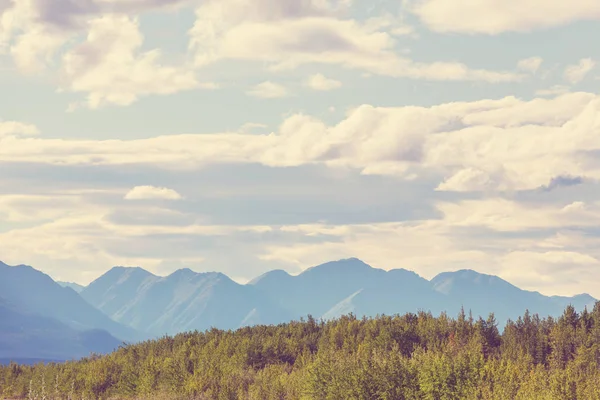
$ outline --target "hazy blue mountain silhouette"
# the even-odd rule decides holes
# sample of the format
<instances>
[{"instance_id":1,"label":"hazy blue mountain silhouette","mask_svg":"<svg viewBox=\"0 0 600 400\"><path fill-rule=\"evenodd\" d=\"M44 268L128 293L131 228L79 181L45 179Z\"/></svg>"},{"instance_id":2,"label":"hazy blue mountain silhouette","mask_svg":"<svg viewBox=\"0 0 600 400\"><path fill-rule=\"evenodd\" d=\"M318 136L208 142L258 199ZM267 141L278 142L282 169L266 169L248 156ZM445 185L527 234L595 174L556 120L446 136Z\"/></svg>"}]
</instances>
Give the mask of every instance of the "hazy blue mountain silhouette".
<instances>
[{"instance_id":1,"label":"hazy blue mountain silhouette","mask_svg":"<svg viewBox=\"0 0 600 400\"><path fill-rule=\"evenodd\" d=\"M109 353L118 347L121 342L105 331L97 330L80 332L55 319L34 314L26 310L21 306L12 303L0 297L0 360L7 362L11 360L20 361L27 359L36 360L65 360L84 357L92 353Z\"/></svg>"},{"instance_id":2,"label":"hazy blue mountain silhouette","mask_svg":"<svg viewBox=\"0 0 600 400\"><path fill-rule=\"evenodd\" d=\"M0 262L0 294L6 301L34 314L55 319L78 331L82 331L100 329L105 330L121 340L132 341L138 340L143 337L131 328L116 322L81 298L73 289L60 286L47 275L29 266L20 265L12 267Z\"/></svg>"},{"instance_id":3,"label":"hazy blue mountain silhouette","mask_svg":"<svg viewBox=\"0 0 600 400\"><path fill-rule=\"evenodd\" d=\"M68 287L72 289L76 292L79 293L83 290L85 286L77 284L78 283L70 282L56 281L60 286L64 287Z\"/></svg>"},{"instance_id":4,"label":"hazy blue mountain silhouette","mask_svg":"<svg viewBox=\"0 0 600 400\"><path fill-rule=\"evenodd\" d=\"M306 270L295 277L280 269L268 272L242 286L220 273L196 273L188 269L179 270L167 277L158 277L140 268L115 267L83 290L81 294L88 302L120 322L155 335L214 327L232 330L242 325L275 323L311 315L317 318L334 318L351 312L358 316L374 316L378 314L401 314L423 310L437 314L444 312L456 317L462 306L476 317L480 315L485 318L493 311L502 327L508 318L515 319L527 309L543 317L560 315L568 304L573 304L578 310L593 306L595 300L589 294L572 297L547 296L523 290L497 277L468 270L443 273L429 281L406 269L383 270L374 268L355 258L326 263Z\"/></svg>"},{"instance_id":5,"label":"hazy blue mountain silhouette","mask_svg":"<svg viewBox=\"0 0 600 400\"><path fill-rule=\"evenodd\" d=\"M355 258L326 263L308 269L295 277L282 270L269 271L245 285L238 284L223 274L214 272L197 273L187 269L181 269L166 277L159 277L141 268L115 267L84 288L80 294L54 283L49 277L30 267L9 267L0 263L0 294L13 303L22 305L36 314L55 319L76 329L104 328L117 337L128 338L113 332L127 329L131 332L144 332L144 337L149 337L210 328L233 329L246 325L279 323L311 315L317 318L334 318L351 312L358 316L374 316L378 314L402 314L421 310L435 313L446 312L451 316L456 316L463 305L466 312L472 311L474 317L486 317L494 311L501 328L508 318L514 319L523 314L526 309L543 317L560 315L569 303L579 310L592 307L596 299L584 294L572 297L546 296L536 292L522 290L498 277L469 270L441 273L430 281L406 269L383 270L374 268ZM93 332L79 338L84 347L95 340Z\"/></svg>"},{"instance_id":6,"label":"hazy blue mountain silhouette","mask_svg":"<svg viewBox=\"0 0 600 400\"><path fill-rule=\"evenodd\" d=\"M523 290L496 276L484 274L471 270L459 270L461 271L440 273L430 281L435 290L445 295L452 300L455 305L463 306L466 311L471 311L474 316L485 316L491 312L495 314L497 320L502 326L509 318L514 320L528 310L532 313L537 313L541 316L556 316L561 314L567 305L572 304L576 309L581 310L586 306L591 310L596 300L589 295L585 294L572 297L550 296L545 296L537 292Z\"/></svg>"},{"instance_id":7,"label":"hazy blue mountain silhouette","mask_svg":"<svg viewBox=\"0 0 600 400\"><path fill-rule=\"evenodd\" d=\"M154 335L172 334L192 330L203 330L215 327L226 329L235 329L246 324L267 324L283 322L291 319L290 315L253 287L238 284L222 273L197 273L187 269L181 269L166 277L158 277L140 268L130 268L116 267L90 284L81 294L82 297L115 320Z\"/></svg>"},{"instance_id":8,"label":"hazy blue mountain silhouette","mask_svg":"<svg viewBox=\"0 0 600 400\"><path fill-rule=\"evenodd\" d=\"M307 269L297 276L292 276L283 271L279 270L268 272L251 281L248 285L252 286L264 293L272 300L291 312L295 318L310 315L317 317L321 317L337 304L362 289L376 286L385 280L387 273L383 270L374 268L355 258L331 262Z\"/></svg>"},{"instance_id":9,"label":"hazy blue mountain silhouette","mask_svg":"<svg viewBox=\"0 0 600 400\"><path fill-rule=\"evenodd\" d=\"M359 317L383 314L389 315L420 311L429 311L437 315L443 311L457 308L450 299L434 290L430 282L411 271L400 269L396 269L383 273L374 274L373 278L363 283L363 288L353 294L327 311L322 317L326 319L335 318L351 312Z\"/></svg>"},{"instance_id":10,"label":"hazy blue mountain silhouette","mask_svg":"<svg viewBox=\"0 0 600 400\"><path fill-rule=\"evenodd\" d=\"M388 271L373 268L355 257L327 263L308 269L296 276L292 276L282 271L271 271L248 283L267 294L271 299L290 311L297 318L309 315L319 318L333 318L352 312L358 316L412 312L422 309L438 313L446 306L442 295L435 291L427 280L410 271L399 269Z\"/></svg>"}]
</instances>

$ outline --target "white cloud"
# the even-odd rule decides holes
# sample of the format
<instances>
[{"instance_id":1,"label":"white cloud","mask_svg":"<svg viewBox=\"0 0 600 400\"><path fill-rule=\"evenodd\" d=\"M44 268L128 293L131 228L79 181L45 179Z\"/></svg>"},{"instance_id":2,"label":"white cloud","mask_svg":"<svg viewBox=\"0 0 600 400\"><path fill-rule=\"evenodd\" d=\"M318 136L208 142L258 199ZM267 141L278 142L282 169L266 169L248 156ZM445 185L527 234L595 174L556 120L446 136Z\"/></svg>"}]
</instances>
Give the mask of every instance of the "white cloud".
<instances>
[{"instance_id":1,"label":"white cloud","mask_svg":"<svg viewBox=\"0 0 600 400\"><path fill-rule=\"evenodd\" d=\"M182 199L182 197L179 193L172 189L162 187L146 186L137 186L132 189L125 195L124 199L129 200L157 199L176 200Z\"/></svg>"},{"instance_id":2,"label":"white cloud","mask_svg":"<svg viewBox=\"0 0 600 400\"><path fill-rule=\"evenodd\" d=\"M66 217L73 213L76 209L81 208L83 204L80 196L64 194L65 195L0 195L0 219L9 222L29 222L50 221ZM89 206L87 212L91 211Z\"/></svg>"},{"instance_id":3,"label":"white cloud","mask_svg":"<svg viewBox=\"0 0 600 400\"><path fill-rule=\"evenodd\" d=\"M342 86L341 82L337 80L328 78L321 74L316 74L309 77L306 81L306 86L314 90L321 91L327 91L339 88Z\"/></svg>"},{"instance_id":4,"label":"white cloud","mask_svg":"<svg viewBox=\"0 0 600 400\"><path fill-rule=\"evenodd\" d=\"M172 135L145 139L101 141L6 137L0 138L0 161L31 161L65 165L74 164L153 164L164 168L187 169L213 163L256 163L278 167L318 164L355 168L366 174L394 175L406 179L413 179L423 174L440 177L439 191L484 191L536 189L549 184L554 178L567 176L600 179L600 163L593 153L600 151L600 128L596 122L600 113L600 97L589 93L569 93L552 99L537 98L526 102L510 96L499 100L483 100L472 102L453 102L430 107L376 107L364 105L349 111L345 119L331 126L316 118L300 114L289 116L275 132L269 134L231 133Z\"/></svg>"},{"instance_id":5,"label":"white cloud","mask_svg":"<svg viewBox=\"0 0 600 400\"><path fill-rule=\"evenodd\" d=\"M576 84L583 80L588 73L595 67L596 63L595 61L589 58L581 59L579 63L575 65L571 65L567 66L564 72L564 76L567 81L572 84Z\"/></svg>"},{"instance_id":6,"label":"white cloud","mask_svg":"<svg viewBox=\"0 0 600 400\"><path fill-rule=\"evenodd\" d=\"M39 131L37 127L33 125L19 122L15 121L4 121L0 120L0 138L4 136L8 136L25 135L27 136L32 135L38 135Z\"/></svg>"},{"instance_id":7,"label":"white cloud","mask_svg":"<svg viewBox=\"0 0 600 400\"><path fill-rule=\"evenodd\" d=\"M314 8L315 2L303 2L293 8L287 1L275 7L272 0L263 0L260 4L242 3L238 0L210 1L197 10L197 20L191 32L191 49L196 56L196 64L202 66L224 59L259 61L267 63L271 70L280 70L292 69L304 64L321 64L338 65L387 76L435 80L457 80L498 82L517 81L524 78L521 74L468 68L463 64L456 62L419 63L400 56L395 49L396 43L393 32L386 32L390 27L388 22L370 20L364 23L349 19L339 19L326 7Z\"/></svg>"},{"instance_id":8,"label":"white cloud","mask_svg":"<svg viewBox=\"0 0 600 400\"><path fill-rule=\"evenodd\" d=\"M408 9L419 17L422 22L431 30L439 32L447 32L489 34L493 35L505 32L523 32L563 25L580 20L600 20L600 3L588 0L574 0L567 3L561 0L480 0L476 1L466 0L408 0Z\"/></svg>"},{"instance_id":9,"label":"white cloud","mask_svg":"<svg viewBox=\"0 0 600 400\"><path fill-rule=\"evenodd\" d=\"M499 262L502 273L502 277L525 289L538 290L548 293L550 288L562 288L558 291L568 295L578 294L584 291L591 292L598 296L595 292L583 279L576 277L576 275L596 276L594 271L599 270L600 264L598 258L588 254L571 251L554 251L513 251L500 258ZM550 289L550 294L555 294L556 290Z\"/></svg>"},{"instance_id":10,"label":"white cloud","mask_svg":"<svg viewBox=\"0 0 600 400\"><path fill-rule=\"evenodd\" d=\"M438 203L437 208L442 213L444 222L453 226L472 227L483 227L502 232L512 232L542 229L553 229L565 226L592 227L600 221L600 203L594 203L588 204L576 202L559 207L555 204L539 205L526 205L513 201L501 198L491 198L483 200L472 200L453 203Z\"/></svg>"},{"instance_id":11,"label":"white cloud","mask_svg":"<svg viewBox=\"0 0 600 400\"><path fill-rule=\"evenodd\" d=\"M112 265L138 265L155 271L177 262L202 263L212 268L220 256L233 267L229 273L242 279L251 279L255 275L246 267L237 267L236 251L223 256L223 247L197 246L217 238L219 243L228 239L227 248L244 249L244 257L261 257L260 263L289 268L295 266L300 269L335 259L356 256L376 267L387 269L404 267L430 278L439 272L464 268L474 268L482 272L497 274L520 286L550 294L571 294L587 291L600 296L594 283L599 279L600 238L584 234L585 229L594 229L600 222L600 204L577 202L565 205L524 204L500 198L438 203L439 217L417 221L354 224L251 225L247 226L203 224L201 218L146 204L112 203L100 204L94 194L86 197L82 194L57 192L53 194L0 196L0 221L28 222L23 227L0 231L0 251L4 261L15 264L29 263L49 273L85 283L101 274ZM122 222L110 217L116 213L129 216L149 216L139 223L135 217ZM186 223L168 224L169 217L174 217Z\"/></svg>"},{"instance_id":12,"label":"white cloud","mask_svg":"<svg viewBox=\"0 0 600 400\"><path fill-rule=\"evenodd\" d=\"M60 46L66 42L73 34L72 30L64 29L59 26L53 26L45 23L40 17L40 5L38 1L32 0L5 2L4 6L0 6L0 55L8 48L16 64L21 71L28 73L42 71L51 61L53 56Z\"/></svg>"},{"instance_id":13,"label":"white cloud","mask_svg":"<svg viewBox=\"0 0 600 400\"><path fill-rule=\"evenodd\" d=\"M140 95L157 94L168 94L180 91L202 87L191 68L184 66L163 66L160 61L160 50L140 51L143 41L143 37L139 30L138 21L126 16L111 15L98 18L90 21L90 29L84 43L68 51L63 58L63 74L66 88L71 91L87 93L86 105L91 108L97 108L107 104L128 105L136 101Z\"/></svg>"},{"instance_id":14,"label":"white cloud","mask_svg":"<svg viewBox=\"0 0 600 400\"><path fill-rule=\"evenodd\" d=\"M281 98L289 96L289 93L286 87L280 84L268 81L265 81L255 86L246 92L250 96L254 97L270 99L277 98Z\"/></svg>"},{"instance_id":15,"label":"white cloud","mask_svg":"<svg viewBox=\"0 0 600 400\"><path fill-rule=\"evenodd\" d=\"M540 57L529 57L531 58L524 59L519 61L517 65L519 69L532 73L534 73L538 71L538 70L541 66L544 60Z\"/></svg>"}]
</instances>

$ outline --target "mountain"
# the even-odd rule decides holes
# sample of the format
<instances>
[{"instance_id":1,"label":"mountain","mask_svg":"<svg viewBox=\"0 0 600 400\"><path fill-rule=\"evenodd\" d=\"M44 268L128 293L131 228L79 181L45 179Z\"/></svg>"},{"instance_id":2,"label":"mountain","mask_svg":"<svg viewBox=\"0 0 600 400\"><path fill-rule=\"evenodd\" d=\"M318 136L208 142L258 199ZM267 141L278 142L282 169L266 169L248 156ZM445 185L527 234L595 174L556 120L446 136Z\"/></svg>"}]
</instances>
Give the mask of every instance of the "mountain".
<instances>
[{"instance_id":1,"label":"mountain","mask_svg":"<svg viewBox=\"0 0 600 400\"><path fill-rule=\"evenodd\" d=\"M291 319L289 314L272 302L267 297L251 286L240 285L221 273L197 273L187 269L181 269L166 277L158 277L140 268L131 268L115 267L92 283L81 292L81 296L88 302L117 321L156 336L192 330L204 330L214 327L225 329L233 329L250 324L269 324L283 322Z\"/></svg>"},{"instance_id":2,"label":"mountain","mask_svg":"<svg viewBox=\"0 0 600 400\"><path fill-rule=\"evenodd\" d=\"M0 262L0 295L8 302L32 314L38 315L59 321L77 331L105 330L121 340L130 341L138 340L144 338L141 334L130 328L116 322L86 302L80 295L70 288L61 286L55 282L47 275L29 266L22 265L16 266L9 266Z\"/></svg>"},{"instance_id":3,"label":"mountain","mask_svg":"<svg viewBox=\"0 0 600 400\"><path fill-rule=\"evenodd\" d=\"M68 287L74 290L75 292L80 293L84 288L85 287L76 283L71 282L67 282L57 281L56 283L63 287Z\"/></svg>"},{"instance_id":4,"label":"mountain","mask_svg":"<svg viewBox=\"0 0 600 400\"><path fill-rule=\"evenodd\" d=\"M281 270L267 272L245 285L238 284L223 274L214 272L197 273L189 269L181 269L165 277L157 276L141 268L115 267L97 279L77 294L70 288L61 287L44 274L24 266L14 267L0 266L0 295L40 315L58 320L79 331L100 328L106 329L115 336L126 339L136 335L130 332L143 332L144 338L195 330L205 330L210 328L233 329L246 325L275 324L312 315L316 318L329 319L352 313L359 317L381 314L401 314L423 310L437 314L445 312L454 317L464 307L465 311L486 318L492 311L502 327L508 318L514 319L523 314L526 309L543 317L560 315L569 303L577 309L591 308L597 300L585 294L572 297L556 296L545 296L537 292L523 290L498 277L469 270L442 273L429 281L410 271L403 269L382 270L374 268L355 258L326 263L310 268L295 277Z\"/></svg>"},{"instance_id":5,"label":"mountain","mask_svg":"<svg viewBox=\"0 0 600 400\"><path fill-rule=\"evenodd\" d=\"M576 309L581 310L585 307L592 308L596 300L588 295L581 295L570 297L553 296L549 297L536 292L523 290L496 276L483 274L470 270L459 270L461 271L440 273L430 281L435 290L445 295L454 302L464 306L465 310L471 310L474 316L485 316L493 311L500 325L504 324L509 318L513 320L524 313L527 309L532 313L537 313L541 316L556 316L561 314L567 305L572 304Z\"/></svg>"},{"instance_id":6,"label":"mountain","mask_svg":"<svg viewBox=\"0 0 600 400\"><path fill-rule=\"evenodd\" d=\"M34 314L0 297L0 360L7 362L11 360L23 361L28 359L39 360L65 360L84 357L92 353L108 353L120 346L120 341L104 331L97 330L85 331L78 331L55 319Z\"/></svg>"},{"instance_id":7,"label":"mountain","mask_svg":"<svg viewBox=\"0 0 600 400\"><path fill-rule=\"evenodd\" d=\"M276 323L311 315L316 318L329 319L352 313L360 317L381 314L401 314L423 310L438 314L444 311L453 316L458 314L463 306L466 311L485 318L493 311L502 327L508 318L514 319L527 309L542 316L559 316L569 303L579 310L592 307L595 301L590 295L581 295L573 297L544 296L539 293L522 290L496 276L481 274L470 270L442 273L429 281L410 271L403 269L384 270L373 268L355 257L326 263L308 269L295 277L281 270L267 272L245 285L237 284L221 273L196 273L188 269L179 270L166 277L158 277L140 268L115 267L92 283L81 292L81 297L117 321L154 336L192 330L203 330L212 327L231 329L246 325Z\"/></svg>"},{"instance_id":8,"label":"mountain","mask_svg":"<svg viewBox=\"0 0 600 400\"><path fill-rule=\"evenodd\" d=\"M443 297L431 287L430 282L413 272L401 269L387 271L373 268L355 257L327 263L308 269L296 276L292 276L282 271L271 271L248 283L267 295L270 299L288 310L297 318L309 315L319 318L333 318L352 312L358 316L402 313L422 309L437 312L441 311L445 305Z\"/></svg>"},{"instance_id":9,"label":"mountain","mask_svg":"<svg viewBox=\"0 0 600 400\"><path fill-rule=\"evenodd\" d=\"M326 319L337 318L350 312L359 317L367 316L402 314L422 310L438 314L449 309L457 308L454 302L433 289L430 282L413 272L402 269L395 269L379 275L378 280L365 281L362 288L330 309L322 318Z\"/></svg>"}]
</instances>

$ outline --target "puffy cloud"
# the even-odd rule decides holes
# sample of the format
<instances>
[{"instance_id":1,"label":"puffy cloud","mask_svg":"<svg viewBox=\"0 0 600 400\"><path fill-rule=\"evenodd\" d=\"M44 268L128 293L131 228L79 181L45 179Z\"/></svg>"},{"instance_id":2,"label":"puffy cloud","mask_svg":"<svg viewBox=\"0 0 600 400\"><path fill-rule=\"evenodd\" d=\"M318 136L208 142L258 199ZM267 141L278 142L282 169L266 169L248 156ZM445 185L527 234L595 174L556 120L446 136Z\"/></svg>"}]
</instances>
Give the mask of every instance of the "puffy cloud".
<instances>
[{"instance_id":1,"label":"puffy cloud","mask_svg":"<svg viewBox=\"0 0 600 400\"><path fill-rule=\"evenodd\" d=\"M184 90L199 88L214 89L216 84L198 82L192 65L163 66L159 49L141 51L143 37L139 29L137 19L129 15L160 8L174 8L190 2L186 0L91 0L82 2L73 0L55 0L50 3L45 0L24 0L0 7L0 54L8 48L19 70L26 73L42 72L49 66L59 65L61 89L86 93L88 98L84 104L75 103L68 107L70 111L84 105L90 108L97 108L105 104L130 105L140 96L151 94L169 94ZM81 34L87 34L84 43L77 43ZM55 63L58 52L62 52L61 63Z\"/></svg>"},{"instance_id":2,"label":"puffy cloud","mask_svg":"<svg viewBox=\"0 0 600 400\"><path fill-rule=\"evenodd\" d=\"M321 91L327 91L342 87L342 82L337 80L328 78L321 74L316 74L309 77L305 82L306 86L314 90Z\"/></svg>"},{"instance_id":3,"label":"puffy cloud","mask_svg":"<svg viewBox=\"0 0 600 400\"><path fill-rule=\"evenodd\" d=\"M564 76L567 81L572 84L576 84L583 80L588 73L595 67L596 63L595 61L589 58L581 59L579 63L575 65L571 65L567 66L564 72Z\"/></svg>"},{"instance_id":4,"label":"puffy cloud","mask_svg":"<svg viewBox=\"0 0 600 400\"><path fill-rule=\"evenodd\" d=\"M507 0L503 1L489 0L410 0L406 2L410 11L419 17L422 22L431 30L439 32L446 32L488 34L492 35L504 32L523 32L563 25L580 20L595 20L600 19L600 3L587 0L576 0L566 3L561 0Z\"/></svg>"},{"instance_id":5,"label":"puffy cloud","mask_svg":"<svg viewBox=\"0 0 600 400\"><path fill-rule=\"evenodd\" d=\"M0 138L0 161L31 161L65 165L76 164L154 164L162 168L187 169L213 163L259 163L267 166L282 167L310 164L355 168L366 174L391 175L406 179L425 175L439 177L439 191L503 191L537 189L559 176L578 176L584 179L600 179L600 164L594 154L600 150L600 97L589 93L570 93L551 99L520 100L512 97L495 100L448 103L430 107L376 107L364 105L349 111L345 119L331 126L316 118L300 114L287 117L277 131L269 134L233 133L174 135L134 140L72 140L8 137Z\"/></svg>"},{"instance_id":6,"label":"puffy cloud","mask_svg":"<svg viewBox=\"0 0 600 400\"><path fill-rule=\"evenodd\" d=\"M132 189L125 195L124 199L129 200L159 199L172 200L179 200L183 198L179 193L172 189L160 187L148 186L137 186Z\"/></svg>"},{"instance_id":7,"label":"puffy cloud","mask_svg":"<svg viewBox=\"0 0 600 400\"><path fill-rule=\"evenodd\" d=\"M39 131L37 127L33 125L15 121L4 121L0 120L0 139L4 136L29 135L38 135Z\"/></svg>"},{"instance_id":8,"label":"puffy cloud","mask_svg":"<svg viewBox=\"0 0 600 400\"><path fill-rule=\"evenodd\" d=\"M143 37L139 30L137 20L126 16L111 15L98 18L90 21L90 28L85 42L67 52L63 57L63 69L65 86L70 91L87 93L87 107L97 108L107 104L128 105L136 101L139 96L151 94L168 94L204 86L197 81L194 71L187 66L163 66L160 62L160 50L140 51L143 41Z\"/></svg>"},{"instance_id":9,"label":"puffy cloud","mask_svg":"<svg viewBox=\"0 0 600 400\"><path fill-rule=\"evenodd\" d=\"M40 71L50 62L52 57L59 47L72 37L73 31L47 23L43 19L43 2L36 0L25 0L21 1L6 1L0 8L0 54L9 49L17 65L22 71L30 73Z\"/></svg>"},{"instance_id":10,"label":"puffy cloud","mask_svg":"<svg viewBox=\"0 0 600 400\"><path fill-rule=\"evenodd\" d=\"M540 57L529 57L531 58L524 59L519 61L517 65L519 69L532 73L534 73L538 71L538 70L541 66L544 60Z\"/></svg>"},{"instance_id":11,"label":"puffy cloud","mask_svg":"<svg viewBox=\"0 0 600 400\"><path fill-rule=\"evenodd\" d=\"M137 13L154 9L178 6L189 2L189 0L89 0L82 1L72 0L21 0L17 1L3 0L0 4L0 54L3 48L10 47L10 51L18 67L25 72L38 72L44 69L52 60L57 51L77 34L88 29L88 22L104 15Z\"/></svg>"},{"instance_id":12,"label":"puffy cloud","mask_svg":"<svg viewBox=\"0 0 600 400\"><path fill-rule=\"evenodd\" d=\"M255 86L246 92L250 96L254 97L271 99L274 98L279 98L288 97L289 93L286 87L280 84L268 81L265 81Z\"/></svg>"},{"instance_id":13,"label":"puffy cloud","mask_svg":"<svg viewBox=\"0 0 600 400\"><path fill-rule=\"evenodd\" d=\"M244 3L239 0L222 0L205 2L197 11L197 20L191 31L191 49L196 55L196 64L201 66L225 59L260 61L268 64L272 70L292 69L305 64L333 64L387 76L437 80L459 80L497 82L517 81L523 79L522 75L509 72L500 72L469 68L463 64L456 62L419 63L399 56L394 48L396 44L394 33L384 30L390 28L388 20L359 22L351 19L340 19L333 6L322 6L327 2L305 1L293 6L291 1L276 2L272 0L263 0L259 3Z\"/></svg>"}]
</instances>

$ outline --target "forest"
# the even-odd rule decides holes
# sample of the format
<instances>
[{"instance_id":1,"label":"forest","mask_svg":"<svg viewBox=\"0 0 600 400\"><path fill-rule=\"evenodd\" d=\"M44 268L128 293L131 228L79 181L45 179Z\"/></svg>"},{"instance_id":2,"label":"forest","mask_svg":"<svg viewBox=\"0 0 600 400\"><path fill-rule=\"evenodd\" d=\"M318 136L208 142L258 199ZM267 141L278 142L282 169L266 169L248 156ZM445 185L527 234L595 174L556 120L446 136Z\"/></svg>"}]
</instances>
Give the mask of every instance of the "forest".
<instances>
[{"instance_id":1,"label":"forest","mask_svg":"<svg viewBox=\"0 0 600 400\"><path fill-rule=\"evenodd\" d=\"M559 318L542 318L529 312L500 328L494 316L474 318L463 310L455 319L443 314L437 317L425 312L360 319L351 314L332 321L318 321L311 317L303 320L274 326L253 326L231 331L213 329L205 332L192 332L131 345L124 345L107 356L92 355L79 361L31 366L13 364L0 368L0 396L11 399L292 399L380 399L384 400L421 399L441 400L460 399L552 399L560 400L583 399L600 399L600 301L592 309L579 312L569 305Z\"/></svg>"}]
</instances>

